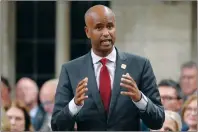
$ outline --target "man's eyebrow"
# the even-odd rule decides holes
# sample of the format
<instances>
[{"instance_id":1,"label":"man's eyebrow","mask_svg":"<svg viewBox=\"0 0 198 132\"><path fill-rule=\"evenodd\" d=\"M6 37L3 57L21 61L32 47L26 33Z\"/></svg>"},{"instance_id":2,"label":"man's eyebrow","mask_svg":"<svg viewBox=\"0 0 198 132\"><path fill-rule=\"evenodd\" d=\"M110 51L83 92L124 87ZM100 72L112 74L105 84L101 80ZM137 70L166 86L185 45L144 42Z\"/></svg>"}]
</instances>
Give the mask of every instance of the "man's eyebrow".
<instances>
[{"instance_id":1,"label":"man's eyebrow","mask_svg":"<svg viewBox=\"0 0 198 132\"><path fill-rule=\"evenodd\" d=\"M105 25L103 23L99 22L94 25L95 26L100 26Z\"/></svg>"}]
</instances>

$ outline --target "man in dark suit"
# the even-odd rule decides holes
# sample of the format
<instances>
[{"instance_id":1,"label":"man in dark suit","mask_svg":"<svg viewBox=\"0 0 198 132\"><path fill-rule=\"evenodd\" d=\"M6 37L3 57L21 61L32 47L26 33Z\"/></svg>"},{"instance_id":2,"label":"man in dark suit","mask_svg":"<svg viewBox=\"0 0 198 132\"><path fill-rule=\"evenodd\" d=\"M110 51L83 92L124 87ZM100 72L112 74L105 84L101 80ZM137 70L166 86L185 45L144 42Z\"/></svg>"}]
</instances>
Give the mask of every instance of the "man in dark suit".
<instances>
[{"instance_id":1,"label":"man in dark suit","mask_svg":"<svg viewBox=\"0 0 198 132\"><path fill-rule=\"evenodd\" d=\"M126 53L120 52L114 45L116 36L115 34L116 30L115 25L115 15L108 7L101 5L97 5L90 8L85 15L85 24L86 22L85 30L87 37L91 40L92 48L88 54L64 64L63 63L55 98L55 103L51 123L52 130L57 131L73 130L74 124L77 121L77 129L82 130L105 131L103 130L114 131L119 130L136 131L140 130L140 118L150 129L160 129L162 126L165 118L164 111L161 102L159 92L157 89L156 81L150 62L146 58Z\"/></svg>"}]
</instances>

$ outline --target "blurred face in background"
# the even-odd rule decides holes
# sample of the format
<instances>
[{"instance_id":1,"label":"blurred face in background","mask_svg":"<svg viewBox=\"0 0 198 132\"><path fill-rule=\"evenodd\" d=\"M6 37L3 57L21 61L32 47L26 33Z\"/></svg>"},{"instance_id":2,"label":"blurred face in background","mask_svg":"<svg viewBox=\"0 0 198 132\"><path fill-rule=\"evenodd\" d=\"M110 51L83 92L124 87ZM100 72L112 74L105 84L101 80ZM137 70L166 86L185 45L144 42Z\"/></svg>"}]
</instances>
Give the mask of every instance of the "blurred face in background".
<instances>
[{"instance_id":1,"label":"blurred face in background","mask_svg":"<svg viewBox=\"0 0 198 132\"><path fill-rule=\"evenodd\" d=\"M25 130L25 118L24 114L22 110L16 107L12 107L8 109L7 113L6 113L9 119L11 127L11 131L14 132L21 132Z\"/></svg>"},{"instance_id":2,"label":"blurred face in background","mask_svg":"<svg viewBox=\"0 0 198 132\"><path fill-rule=\"evenodd\" d=\"M46 91L43 91L40 97L40 100L43 106L45 111L48 113L52 113L53 112L54 104L54 97L53 99L52 94L50 90Z\"/></svg>"},{"instance_id":3,"label":"blurred face in background","mask_svg":"<svg viewBox=\"0 0 198 132\"><path fill-rule=\"evenodd\" d=\"M193 94L197 89L197 81L198 77L197 79L197 73L198 75L196 67L191 67L193 68L183 68L181 71L181 73L180 84L183 92L186 96L189 95Z\"/></svg>"},{"instance_id":4,"label":"blurred face in background","mask_svg":"<svg viewBox=\"0 0 198 132\"><path fill-rule=\"evenodd\" d=\"M171 119L165 119L165 121L162 127L159 131L178 131L177 125L176 121L175 121Z\"/></svg>"},{"instance_id":5,"label":"blurred face in background","mask_svg":"<svg viewBox=\"0 0 198 132\"><path fill-rule=\"evenodd\" d=\"M54 79L50 80L49 80L44 83L41 88L40 93L40 100L42 104L44 109L47 113L52 114L54 106L54 102L56 90L58 84L58 80Z\"/></svg>"},{"instance_id":6,"label":"blurred face in background","mask_svg":"<svg viewBox=\"0 0 198 132\"><path fill-rule=\"evenodd\" d=\"M196 127L197 125L197 111L198 109L197 104L197 100L193 100L193 102L192 100L186 108L185 112L184 113L184 117L183 118L186 124L190 127Z\"/></svg>"},{"instance_id":7,"label":"blurred face in background","mask_svg":"<svg viewBox=\"0 0 198 132\"><path fill-rule=\"evenodd\" d=\"M174 88L167 86L161 86L157 89L159 89L160 97L161 95L161 100L163 105L166 110L171 110L177 112L181 109L182 101L181 99L178 99L176 90Z\"/></svg>"},{"instance_id":8,"label":"blurred face in background","mask_svg":"<svg viewBox=\"0 0 198 132\"><path fill-rule=\"evenodd\" d=\"M24 79L19 80L16 86L16 96L17 100L19 100L23 102L27 105L31 105L33 103L37 102L38 90L36 83L33 80L29 79L26 78Z\"/></svg>"}]
</instances>

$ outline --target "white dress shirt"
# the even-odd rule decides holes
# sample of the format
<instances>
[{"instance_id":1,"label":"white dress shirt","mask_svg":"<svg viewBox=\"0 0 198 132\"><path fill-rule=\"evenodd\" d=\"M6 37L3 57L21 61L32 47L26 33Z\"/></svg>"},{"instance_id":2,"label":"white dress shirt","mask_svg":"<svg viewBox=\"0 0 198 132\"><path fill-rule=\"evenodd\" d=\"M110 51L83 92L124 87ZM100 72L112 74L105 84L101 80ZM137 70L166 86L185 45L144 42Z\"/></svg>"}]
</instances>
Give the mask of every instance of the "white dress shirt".
<instances>
[{"instance_id":1,"label":"white dress shirt","mask_svg":"<svg viewBox=\"0 0 198 132\"><path fill-rule=\"evenodd\" d=\"M113 89L113 84L114 80L113 82L115 72L116 64L116 54L117 56L116 52L115 47L114 47L111 53L106 57L104 57L108 59L108 61L106 65L108 69L110 75L111 83L111 89ZM101 65L100 60L103 58L101 57L96 55L93 51L92 49L91 51L91 55L94 66L94 70L97 83L98 89L99 87L99 78L100 70L102 67L102 63ZM77 106L74 101L74 97L69 103L69 108L70 112L72 115L76 115L80 110L83 106L84 105L80 106ZM139 102L135 102L133 101L138 108L143 111L146 109L147 104L148 100L146 96L142 93L142 97L140 101Z\"/></svg>"},{"instance_id":2,"label":"white dress shirt","mask_svg":"<svg viewBox=\"0 0 198 132\"><path fill-rule=\"evenodd\" d=\"M36 116L38 110L38 106L37 106L33 108L32 108L29 113L30 117L33 118Z\"/></svg>"}]
</instances>

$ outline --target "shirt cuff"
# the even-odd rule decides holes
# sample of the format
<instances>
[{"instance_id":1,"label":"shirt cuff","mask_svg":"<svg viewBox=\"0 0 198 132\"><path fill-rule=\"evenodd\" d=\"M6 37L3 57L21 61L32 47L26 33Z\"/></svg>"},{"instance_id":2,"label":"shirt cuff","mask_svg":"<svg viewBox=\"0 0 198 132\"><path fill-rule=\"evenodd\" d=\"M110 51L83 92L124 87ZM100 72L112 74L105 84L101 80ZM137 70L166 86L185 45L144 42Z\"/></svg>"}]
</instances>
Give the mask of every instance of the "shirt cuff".
<instances>
[{"instance_id":1,"label":"shirt cuff","mask_svg":"<svg viewBox=\"0 0 198 132\"><path fill-rule=\"evenodd\" d=\"M83 106L84 105L79 106L75 104L74 99L74 97L69 103L69 110L71 115L74 116L80 111Z\"/></svg>"},{"instance_id":2,"label":"shirt cuff","mask_svg":"<svg viewBox=\"0 0 198 132\"><path fill-rule=\"evenodd\" d=\"M133 102L140 110L145 111L146 109L146 108L148 101L147 97L141 92L141 97L143 97L139 100L141 101L136 102L132 100Z\"/></svg>"}]
</instances>

